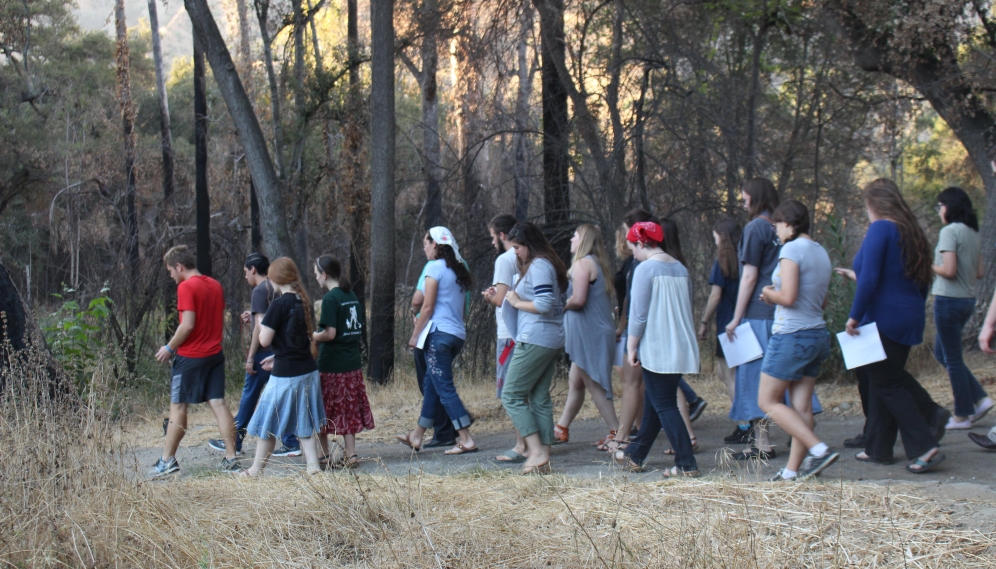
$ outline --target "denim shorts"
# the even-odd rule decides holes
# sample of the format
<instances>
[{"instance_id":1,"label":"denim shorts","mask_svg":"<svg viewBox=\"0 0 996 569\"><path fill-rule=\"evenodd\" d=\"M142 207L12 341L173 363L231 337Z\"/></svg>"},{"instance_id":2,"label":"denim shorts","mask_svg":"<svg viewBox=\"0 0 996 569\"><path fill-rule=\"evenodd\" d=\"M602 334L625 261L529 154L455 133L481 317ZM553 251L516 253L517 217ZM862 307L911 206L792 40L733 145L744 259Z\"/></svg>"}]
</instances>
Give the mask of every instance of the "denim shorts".
<instances>
[{"instance_id":1,"label":"denim shorts","mask_svg":"<svg viewBox=\"0 0 996 569\"><path fill-rule=\"evenodd\" d=\"M824 328L772 335L767 345L762 366L761 372L777 379L788 381L797 381L804 377L816 377L823 361L830 357L830 341L828 331Z\"/></svg>"}]
</instances>

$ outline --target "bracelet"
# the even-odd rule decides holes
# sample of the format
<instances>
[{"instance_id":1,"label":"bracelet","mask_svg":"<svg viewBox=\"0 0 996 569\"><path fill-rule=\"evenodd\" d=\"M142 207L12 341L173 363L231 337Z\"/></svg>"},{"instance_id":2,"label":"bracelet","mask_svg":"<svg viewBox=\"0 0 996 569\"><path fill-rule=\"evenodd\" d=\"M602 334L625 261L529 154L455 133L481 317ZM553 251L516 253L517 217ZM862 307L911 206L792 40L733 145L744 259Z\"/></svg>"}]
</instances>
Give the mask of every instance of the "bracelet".
<instances>
[{"instance_id":1,"label":"bracelet","mask_svg":"<svg viewBox=\"0 0 996 569\"><path fill-rule=\"evenodd\" d=\"M169 353L173 354L175 353L173 349L167 344L163 346Z\"/></svg>"}]
</instances>

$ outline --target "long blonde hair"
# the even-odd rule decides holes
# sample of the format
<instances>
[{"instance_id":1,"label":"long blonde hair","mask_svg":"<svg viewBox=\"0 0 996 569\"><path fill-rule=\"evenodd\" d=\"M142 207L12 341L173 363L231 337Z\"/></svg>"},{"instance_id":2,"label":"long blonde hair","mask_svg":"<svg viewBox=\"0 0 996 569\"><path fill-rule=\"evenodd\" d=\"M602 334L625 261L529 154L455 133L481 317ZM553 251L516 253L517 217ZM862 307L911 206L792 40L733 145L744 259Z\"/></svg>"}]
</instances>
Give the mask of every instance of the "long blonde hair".
<instances>
[{"instance_id":1,"label":"long blonde hair","mask_svg":"<svg viewBox=\"0 0 996 569\"><path fill-rule=\"evenodd\" d=\"M594 256L600 268L605 285L606 291L610 298L614 298L615 292L611 276L612 272L607 253L604 244L601 230L594 224L583 224L577 228L579 240L577 249L572 260L572 266L588 255Z\"/></svg>"}]
</instances>

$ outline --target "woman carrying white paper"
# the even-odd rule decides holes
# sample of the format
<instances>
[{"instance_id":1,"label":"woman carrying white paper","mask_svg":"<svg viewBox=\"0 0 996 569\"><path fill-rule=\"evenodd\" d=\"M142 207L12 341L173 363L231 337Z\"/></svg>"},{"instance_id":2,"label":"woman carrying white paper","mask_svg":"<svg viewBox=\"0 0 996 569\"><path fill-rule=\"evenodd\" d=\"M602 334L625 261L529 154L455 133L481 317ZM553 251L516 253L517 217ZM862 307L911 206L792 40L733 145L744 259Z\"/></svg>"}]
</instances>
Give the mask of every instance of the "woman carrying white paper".
<instances>
[{"instance_id":1,"label":"woman carrying white paper","mask_svg":"<svg viewBox=\"0 0 996 569\"><path fill-rule=\"evenodd\" d=\"M914 377L905 368L911 347L921 343L925 324L925 305L927 290L933 279L932 254L929 244L914 215L891 180L882 178L872 182L864 189L864 198L870 225L853 263L854 270L837 269L838 273L856 280L857 287L846 329L850 335L858 334L856 327L871 322L876 322L887 359L858 369L859 381L868 387L861 400L867 415L864 446L865 451L856 455L857 460L883 464L893 464L893 446L899 433L907 456L913 462L905 467L911 473L926 473L946 458L939 452L938 444L951 413L936 404Z\"/></svg>"},{"instance_id":2,"label":"woman carrying white paper","mask_svg":"<svg viewBox=\"0 0 996 569\"><path fill-rule=\"evenodd\" d=\"M815 436L811 400L821 363L830 356L830 340L823 314L833 269L828 253L808 235L810 224L808 209L798 201L790 200L781 204L774 212L773 220L777 234L783 245L779 253L779 263L773 274L772 284L763 289L760 297L765 303L776 306L772 334L764 354L758 404L779 426L794 438L788 463L771 481L802 479L817 475L839 457L838 453ZM786 390L790 395L791 407L784 403Z\"/></svg>"}]
</instances>

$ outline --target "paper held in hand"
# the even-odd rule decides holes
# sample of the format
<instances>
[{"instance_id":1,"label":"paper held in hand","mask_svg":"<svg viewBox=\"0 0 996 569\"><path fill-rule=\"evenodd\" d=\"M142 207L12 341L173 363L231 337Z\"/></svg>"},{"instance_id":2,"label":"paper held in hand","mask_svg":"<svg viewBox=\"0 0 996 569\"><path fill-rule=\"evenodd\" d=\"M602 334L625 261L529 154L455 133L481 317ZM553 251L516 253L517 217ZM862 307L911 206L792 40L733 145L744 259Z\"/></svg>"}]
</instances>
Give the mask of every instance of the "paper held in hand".
<instances>
[{"instance_id":1,"label":"paper held in hand","mask_svg":"<svg viewBox=\"0 0 996 569\"><path fill-rule=\"evenodd\" d=\"M748 323L743 323L735 329L736 340L731 341L725 332L719 335L719 339L728 367L734 368L745 363L753 361L762 357L764 352L758 340L751 327Z\"/></svg>"},{"instance_id":2,"label":"paper held in hand","mask_svg":"<svg viewBox=\"0 0 996 569\"><path fill-rule=\"evenodd\" d=\"M427 337L428 336L433 325L433 321L429 320L426 324L419 336L416 343L416 349L424 349L425 342Z\"/></svg>"},{"instance_id":3,"label":"paper held in hand","mask_svg":"<svg viewBox=\"0 0 996 569\"><path fill-rule=\"evenodd\" d=\"M886 356L876 323L870 323L856 329L860 332L858 336L851 336L845 332L841 332L836 335L841 348L846 368L849 370L876 362L885 360Z\"/></svg>"}]
</instances>

